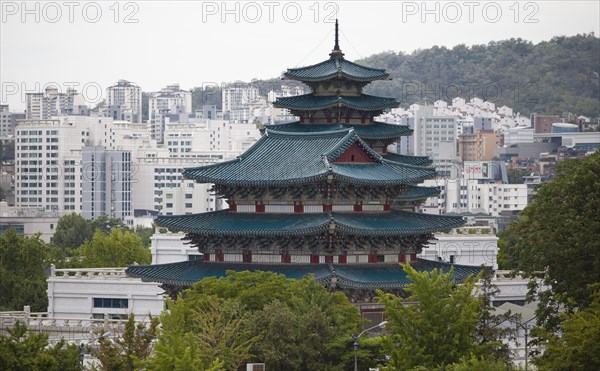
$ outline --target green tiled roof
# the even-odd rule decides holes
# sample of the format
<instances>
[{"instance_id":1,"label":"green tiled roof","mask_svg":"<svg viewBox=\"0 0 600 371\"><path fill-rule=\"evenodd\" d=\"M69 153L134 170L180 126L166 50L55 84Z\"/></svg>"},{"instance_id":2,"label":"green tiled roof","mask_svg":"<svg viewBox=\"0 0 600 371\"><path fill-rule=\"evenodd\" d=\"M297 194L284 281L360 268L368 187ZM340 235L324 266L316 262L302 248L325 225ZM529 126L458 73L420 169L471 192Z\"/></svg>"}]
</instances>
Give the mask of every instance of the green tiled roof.
<instances>
[{"instance_id":1,"label":"green tiled roof","mask_svg":"<svg viewBox=\"0 0 600 371\"><path fill-rule=\"evenodd\" d=\"M439 187L423 187L419 186L409 185L408 187L408 191L404 193L399 197L395 200L400 202L405 201L410 201L423 200L427 198L439 195L440 191Z\"/></svg>"},{"instance_id":2,"label":"green tiled roof","mask_svg":"<svg viewBox=\"0 0 600 371\"><path fill-rule=\"evenodd\" d=\"M293 68L284 73L284 78L289 79L307 82L321 81L336 78L344 78L349 80L370 82L376 80L389 79L389 74L383 69L379 69L363 66L346 60L342 57L335 57L314 65L298 68Z\"/></svg>"},{"instance_id":3,"label":"green tiled roof","mask_svg":"<svg viewBox=\"0 0 600 371\"><path fill-rule=\"evenodd\" d=\"M353 129L363 140L394 139L413 134L412 129L405 125L398 125L376 122L369 124L304 124L297 121L292 123L268 125L267 128L276 131L296 133L321 132L342 129ZM420 165L419 163L404 162L409 164ZM384 156L387 160L395 161L395 160Z\"/></svg>"},{"instance_id":4,"label":"green tiled roof","mask_svg":"<svg viewBox=\"0 0 600 371\"><path fill-rule=\"evenodd\" d=\"M325 180L330 174L335 179L349 183L360 185L395 185L419 182L435 176L435 169L392 162L384 159L374 151L350 128L336 131L312 133L286 133L267 130L265 134L249 149L237 159L207 166L186 169L183 173L186 178L194 179L199 182L244 186L283 186L293 184L307 184ZM371 163L345 164L332 162L355 142L375 160Z\"/></svg>"},{"instance_id":5,"label":"green tiled roof","mask_svg":"<svg viewBox=\"0 0 600 371\"><path fill-rule=\"evenodd\" d=\"M303 110L314 111L341 106L363 111L378 111L398 107L399 103L395 98L380 97L364 94L357 96L319 96L312 94L301 95L279 98L274 102L274 107L285 108L292 110Z\"/></svg>"},{"instance_id":6,"label":"green tiled roof","mask_svg":"<svg viewBox=\"0 0 600 371\"><path fill-rule=\"evenodd\" d=\"M285 264L218 262L204 262L200 260L144 266L129 266L126 271L128 276L141 279L146 282L156 282L181 287L190 287L195 283L207 277L225 277L228 271L264 271L282 274L289 278L297 279L310 274L314 275L315 279L323 284L329 284L334 276L337 280L337 286L341 288L358 289L392 289L404 287L411 282L399 264ZM441 269L447 273L453 265L420 259L410 264L418 271L430 271L434 269ZM476 275L480 272L480 267L458 265L454 265L453 277L458 283L470 275Z\"/></svg>"},{"instance_id":7,"label":"green tiled roof","mask_svg":"<svg viewBox=\"0 0 600 371\"><path fill-rule=\"evenodd\" d=\"M388 152L381 156L385 159L395 162L414 165L421 166L428 166L432 164L432 160L427 156L411 156Z\"/></svg>"},{"instance_id":8,"label":"green tiled roof","mask_svg":"<svg viewBox=\"0 0 600 371\"><path fill-rule=\"evenodd\" d=\"M154 221L157 225L168 228L173 231L180 231L202 235L252 236L305 236L325 233L334 224L336 233L358 236L403 236L430 233L442 230L448 230L463 224L462 217L416 213L398 210L378 213L343 213L339 212L310 214L306 213L286 214L264 213L240 213L227 210L221 210L212 212L187 215L165 216L161 215Z\"/></svg>"}]
</instances>

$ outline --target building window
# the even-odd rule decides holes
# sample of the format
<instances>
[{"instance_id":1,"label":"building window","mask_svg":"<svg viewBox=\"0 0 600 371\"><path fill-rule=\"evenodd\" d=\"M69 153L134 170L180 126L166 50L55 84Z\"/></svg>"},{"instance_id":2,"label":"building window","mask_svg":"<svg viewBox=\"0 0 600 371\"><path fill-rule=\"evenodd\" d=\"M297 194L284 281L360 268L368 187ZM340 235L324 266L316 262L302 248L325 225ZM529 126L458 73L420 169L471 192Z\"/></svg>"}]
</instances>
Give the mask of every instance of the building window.
<instances>
[{"instance_id":1,"label":"building window","mask_svg":"<svg viewBox=\"0 0 600 371\"><path fill-rule=\"evenodd\" d=\"M94 308L128 308L128 299L110 298L93 298L93 304Z\"/></svg>"}]
</instances>

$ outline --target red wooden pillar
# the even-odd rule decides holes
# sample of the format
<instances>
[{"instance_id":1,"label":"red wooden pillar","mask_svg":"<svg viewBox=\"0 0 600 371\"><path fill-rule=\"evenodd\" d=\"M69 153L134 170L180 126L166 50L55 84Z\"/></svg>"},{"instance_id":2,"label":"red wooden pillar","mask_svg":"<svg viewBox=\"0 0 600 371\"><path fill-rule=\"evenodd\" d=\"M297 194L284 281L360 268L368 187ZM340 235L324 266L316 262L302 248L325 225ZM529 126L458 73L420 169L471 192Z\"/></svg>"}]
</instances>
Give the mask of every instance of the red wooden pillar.
<instances>
[{"instance_id":1,"label":"red wooden pillar","mask_svg":"<svg viewBox=\"0 0 600 371\"><path fill-rule=\"evenodd\" d=\"M304 208L301 202L295 202L294 207L294 213L302 213L304 212Z\"/></svg>"},{"instance_id":2,"label":"red wooden pillar","mask_svg":"<svg viewBox=\"0 0 600 371\"><path fill-rule=\"evenodd\" d=\"M355 204L354 207L354 211L357 212L361 212L362 210L362 204Z\"/></svg>"},{"instance_id":3,"label":"red wooden pillar","mask_svg":"<svg viewBox=\"0 0 600 371\"><path fill-rule=\"evenodd\" d=\"M416 262L417 260L417 254L413 253L414 254L410 254L410 262Z\"/></svg>"},{"instance_id":4,"label":"red wooden pillar","mask_svg":"<svg viewBox=\"0 0 600 371\"><path fill-rule=\"evenodd\" d=\"M310 263L313 264L318 264L320 259L319 255L310 255Z\"/></svg>"},{"instance_id":5,"label":"red wooden pillar","mask_svg":"<svg viewBox=\"0 0 600 371\"><path fill-rule=\"evenodd\" d=\"M252 252L251 250L247 250L247 251L242 253L242 261L245 263L251 263L252 261Z\"/></svg>"},{"instance_id":6,"label":"red wooden pillar","mask_svg":"<svg viewBox=\"0 0 600 371\"><path fill-rule=\"evenodd\" d=\"M325 263L329 264L333 264L333 256L328 255L326 256L325 257Z\"/></svg>"},{"instance_id":7,"label":"red wooden pillar","mask_svg":"<svg viewBox=\"0 0 600 371\"><path fill-rule=\"evenodd\" d=\"M235 204L230 204L229 207L230 212L237 212L237 205Z\"/></svg>"},{"instance_id":8,"label":"red wooden pillar","mask_svg":"<svg viewBox=\"0 0 600 371\"><path fill-rule=\"evenodd\" d=\"M406 261L406 255L402 253L398 255L398 259L399 263L405 263Z\"/></svg>"},{"instance_id":9,"label":"red wooden pillar","mask_svg":"<svg viewBox=\"0 0 600 371\"><path fill-rule=\"evenodd\" d=\"M346 264L347 262L347 255L339 255L338 258L338 263L341 264Z\"/></svg>"},{"instance_id":10,"label":"red wooden pillar","mask_svg":"<svg viewBox=\"0 0 600 371\"><path fill-rule=\"evenodd\" d=\"M291 263L291 255L288 253L285 253L281 254L281 263Z\"/></svg>"},{"instance_id":11,"label":"red wooden pillar","mask_svg":"<svg viewBox=\"0 0 600 371\"><path fill-rule=\"evenodd\" d=\"M377 260L377 254L369 254L368 258L368 262L371 263L375 263L379 262Z\"/></svg>"},{"instance_id":12,"label":"red wooden pillar","mask_svg":"<svg viewBox=\"0 0 600 371\"><path fill-rule=\"evenodd\" d=\"M215 261L218 262L223 262L224 260L224 255L222 251L220 250L216 250L215 253Z\"/></svg>"},{"instance_id":13,"label":"red wooden pillar","mask_svg":"<svg viewBox=\"0 0 600 371\"><path fill-rule=\"evenodd\" d=\"M203 261L210 261L210 254L208 253L203 253Z\"/></svg>"},{"instance_id":14,"label":"red wooden pillar","mask_svg":"<svg viewBox=\"0 0 600 371\"><path fill-rule=\"evenodd\" d=\"M332 212L332 205L330 205L324 204L323 207L323 213Z\"/></svg>"}]
</instances>

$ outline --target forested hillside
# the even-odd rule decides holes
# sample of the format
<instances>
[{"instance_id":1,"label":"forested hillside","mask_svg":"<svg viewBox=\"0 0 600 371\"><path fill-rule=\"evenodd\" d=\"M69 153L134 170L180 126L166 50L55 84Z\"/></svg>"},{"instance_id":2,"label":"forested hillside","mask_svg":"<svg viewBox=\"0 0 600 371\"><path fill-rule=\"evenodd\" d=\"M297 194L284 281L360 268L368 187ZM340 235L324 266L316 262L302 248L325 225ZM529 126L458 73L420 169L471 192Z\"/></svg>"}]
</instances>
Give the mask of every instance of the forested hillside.
<instances>
[{"instance_id":1,"label":"forested hillside","mask_svg":"<svg viewBox=\"0 0 600 371\"><path fill-rule=\"evenodd\" d=\"M467 99L476 96L494 101L498 106L506 105L523 114L534 112L553 114L567 111L594 117L600 116L600 39L593 34L568 37L555 37L549 41L536 44L520 39L514 39L473 46L459 45L453 48L437 47L416 51L411 54L388 52L373 55L357 62L372 66L386 69L394 80L385 82L377 82L366 89L368 93L400 98L403 106L422 101L425 96L429 102L438 98L449 101L458 94Z\"/></svg>"},{"instance_id":2,"label":"forested hillside","mask_svg":"<svg viewBox=\"0 0 600 371\"><path fill-rule=\"evenodd\" d=\"M546 114L559 114L566 111L593 117L600 117L600 39L593 34L568 37L562 36L537 44L521 39L513 39L472 46L459 45L451 49L437 46L408 54L391 51L376 54L356 62L374 67L385 68L391 75L393 81L380 81L367 86L366 93L399 98L402 108L411 104L440 99L448 101L457 96L469 99L475 96L495 102L499 106L506 105L525 115L534 112ZM203 92L201 88L193 89L193 109L201 108L202 104L221 104L221 90L212 86L210 90ZM253 81L265 95L275 86L282 83L278 78L267 80L257 80Z\"/></svg>"}]
</instances>

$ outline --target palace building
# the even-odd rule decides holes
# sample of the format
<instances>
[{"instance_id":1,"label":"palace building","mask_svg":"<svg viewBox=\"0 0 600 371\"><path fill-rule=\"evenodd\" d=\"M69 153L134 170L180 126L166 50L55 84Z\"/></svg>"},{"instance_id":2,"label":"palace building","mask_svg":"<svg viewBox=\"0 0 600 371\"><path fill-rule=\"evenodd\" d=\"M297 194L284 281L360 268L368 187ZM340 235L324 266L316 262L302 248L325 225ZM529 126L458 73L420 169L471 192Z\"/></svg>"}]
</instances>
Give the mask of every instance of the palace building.
<instances>
[{"instance_id":1,"label":"palace building","mask_svg":"<svg viewBox=\"0 0 600 371\"><path fill-rule=\"evenodd\" d=\"M183 176L199 183L214 184L214 194L228 202L229 209L199 214L159 216L155 221L158 226L186 233L186 238L202 255L202 259L177 263L128 267L127 275L161 283L168 290L179 290L206 276L223 276L227 270L264 270L282 273L289 277L299 277L311 273L322 283L348 292L356 300L365 300L374 289L400 290L408 281L398 263L409 262L418 269L451 268L448 264L417 260L416 256L437 231L447 231L464 224L461 217L414 213L415 206L439 192L437 188L422 187L415 185L436 177L428 157L399 155L387 151L388 145L413 132L406 126L378 122L373 118L400 104L396 99L363 94L363 88L375 80L390 80L385 70L363 66L346 60L339 46L336 21L335 45L327 60L307 67L289 69L282 78L302 82L312 90L309 94L278 98L274 106L287 109L300 119L296 122L270 125L265 128L262 137L247 151L233 160L211 165L185 169ZM454 273L458 280L478 271L477 267L455 266Z\"/></svg>"}]
</instances>

